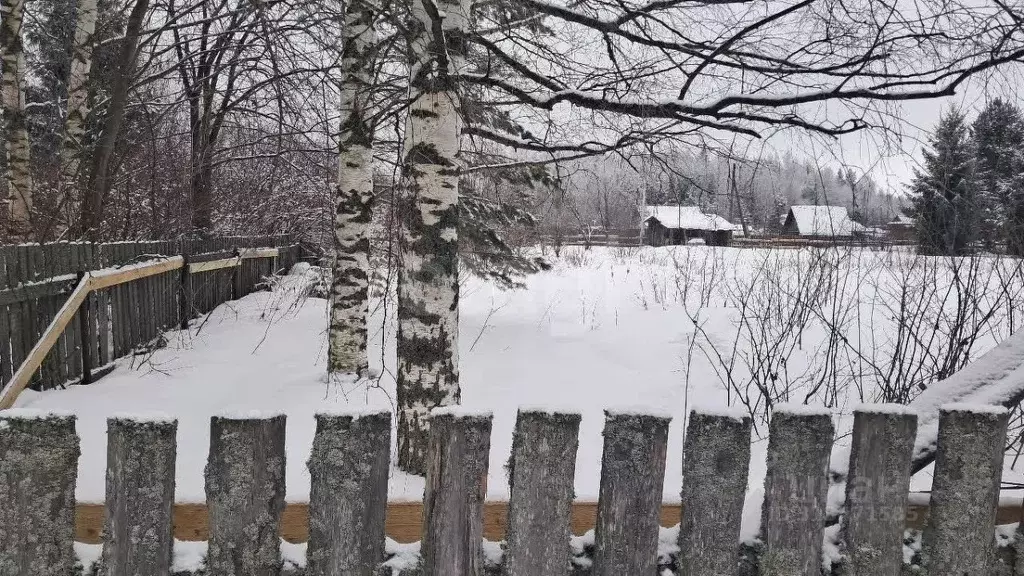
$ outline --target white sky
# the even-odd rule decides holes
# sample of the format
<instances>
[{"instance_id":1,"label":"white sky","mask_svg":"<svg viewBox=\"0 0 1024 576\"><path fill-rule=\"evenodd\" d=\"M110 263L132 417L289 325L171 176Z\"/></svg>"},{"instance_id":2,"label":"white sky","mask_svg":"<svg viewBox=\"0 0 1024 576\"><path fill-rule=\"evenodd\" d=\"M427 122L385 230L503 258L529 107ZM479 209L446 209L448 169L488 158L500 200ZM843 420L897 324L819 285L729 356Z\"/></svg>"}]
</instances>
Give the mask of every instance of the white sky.
<instances>
[{"instance_id":1,"label":"white sky","mask_svg":"<svg viewBox=\"0 0 1024 576\"><path fill-rule=\"evenodd\" d=\"M1024 104L1017 93L1021 80L1018 76L1024 69L1020 64L1014 64L987 76L974 79L952 97L900 103L896 104L893 125L899 134L886 134L879 131L869 131L842 137L838 141L809 136L805 133L791 131L771 137L766 144L776 150L791 150L795 155L814 159L825 165L845 164L860 171L868 171L879 184L897 192L902 192L913 176L912 170L921 162L921 150L943 111L951 106L958 106L967 112L970 122L989 98L1000 97L1024 108Z\"/></svg>"}]
</instances>

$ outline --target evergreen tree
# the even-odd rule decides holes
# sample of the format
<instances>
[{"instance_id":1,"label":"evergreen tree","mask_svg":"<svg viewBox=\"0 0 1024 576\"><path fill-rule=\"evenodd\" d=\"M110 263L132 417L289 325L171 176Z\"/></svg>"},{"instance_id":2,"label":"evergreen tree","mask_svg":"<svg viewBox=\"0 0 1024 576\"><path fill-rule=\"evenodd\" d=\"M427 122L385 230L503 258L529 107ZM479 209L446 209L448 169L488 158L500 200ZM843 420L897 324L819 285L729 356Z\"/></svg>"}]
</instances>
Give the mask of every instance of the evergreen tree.
<instances>
[{"instance_id":1,"label":"evergreen tree","mask_svg":"<svg viewBox=\"0 0 1024 576\"><path fill-rule=\"evenodd\" d=\"M982 201L981 232L991 235L990 243L1004 242L1009 253L1024 256L1024 148L1024 119L1016 106L997 98L988 103L971 126L976 158L976 179L979 197Z\"/></svg>"},{"instance_id":2,"label":"evergreen tree","mask_svg":"<svg viewBox=\"0 0 1024 576\"><path fill-rule=\"evenodd\" d=\"M925 254L958 255L966 253L978 238L980 205L974 180L974 156L965 115L956 108L943 114L934 132L929 139L929 147L923 151L924 162L922 168L914 170L914 178L909 187L912 214L917 219L919 250Z\"/></svg>"}]
</instances>

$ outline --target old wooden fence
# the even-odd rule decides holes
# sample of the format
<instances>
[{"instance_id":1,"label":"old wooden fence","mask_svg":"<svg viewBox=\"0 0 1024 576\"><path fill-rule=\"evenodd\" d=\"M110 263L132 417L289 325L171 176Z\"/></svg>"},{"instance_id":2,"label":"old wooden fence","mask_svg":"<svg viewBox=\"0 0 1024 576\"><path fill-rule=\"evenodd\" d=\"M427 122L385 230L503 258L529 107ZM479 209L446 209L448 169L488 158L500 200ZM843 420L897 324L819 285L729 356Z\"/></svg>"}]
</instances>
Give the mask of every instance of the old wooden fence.
<instances>
[{"instance_id":1,"label":"old wooden fence","mask_svg":"<svg viewBox=\"0 0 1024 576\"><path fill-rule=\"evenodd\" d=\"M373 575L383 559L391 440L390 413L320 414L308 464L311 481L306 575ZM79 443L73 416L8 410L0 413L0 573L4 576L70 574ZM285 453L285 415L213 417L206 480L210 527L207 575L276 575L280 569L280 522L285 506L285 460L306 455ZM994 529L1008 416L1006 411L950 406L941 411L933 489L921 552L922 574L955 576L990 576L995 560ZM173 547L172 529L177 423L173 420L127 418L109 419L106 507L103 540L104 573L111 576L167 574ZM820 576L834 426L829 414L780 406L770 424L758 561L761 576ZM580 415L520 410L509 471L511 487L503 571L506 576L565 576L570 552L570 520ZM669 417L612 411L607 415L591 574L595 576L656 576L658 563L659 528ZM690 415L685 443L678 566L680 576L736 576L740 557L740 529L749 468L751 427L749 418L695 411ZM903 541L916 416L883 406L856 411L841 537L847 573L854 576L897 576L904 562ZM475 576L482 573L482 523L490 443L491 416L457 410L436 410L432 416L421 547L422 576Z\"/></svg>"},{"instance_id":2,"label":"old wooden fence","mask_svg":"<svg viewBox=\"0 0 1024 576\"><path fill-rule=\"evenodd\" d=\"M287 236L215 238L210 240L105 243L64 243L0 247L0 381L6 388L42 337L55 338L40 364L28 374L31 388L47 389L88 380L112 364L113 360L155 340L162 331L209 311L230 298L238 298L252 291L264 276L293 264L296 252ZM81 311L75 303L74 316L58 333L48 335L45 331L72 297L81 297ZM94 280L91 290L75 294L85 273L107 278L100 287ZM150 269L134 275L129 272L176 256L179 263ZM272 253L253 249L276 248Z\"/></svg>"}]
</instances>

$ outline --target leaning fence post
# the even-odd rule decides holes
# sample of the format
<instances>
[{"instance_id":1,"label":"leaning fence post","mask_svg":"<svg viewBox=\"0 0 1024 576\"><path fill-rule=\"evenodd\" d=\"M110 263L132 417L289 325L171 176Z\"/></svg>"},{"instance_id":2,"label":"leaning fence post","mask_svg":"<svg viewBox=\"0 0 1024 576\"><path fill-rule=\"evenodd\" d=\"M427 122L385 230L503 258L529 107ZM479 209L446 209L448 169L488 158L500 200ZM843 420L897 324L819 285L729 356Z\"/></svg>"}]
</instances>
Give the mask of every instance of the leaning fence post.
<instances>
[{"instance_id":1,"label":"leaning fence post","mask_svg":"<svg viewBox=\"0 0 1024 576\"><path fill-rule=\"evenodd\" d=\"M80 451L74 416L24 410L8 410L0 412L0 576L65 576L72 573L74 562L73 544L77 464Z\"/></svg>"},{"instance_id":2,"label":"leaning fence post","mask_svg":"<svg viewBox=\"0 0 1024 576\"><path fill-rule=\"evenodd\" d=\"M849 470L846 487L846 512L843 530L850 576L900 576L903 562L903 539L906 521L910 476L910 463L917 430L917 415L904 406L880 404L868 404L855 409Z\"/></svg>"},{"instance_id":3,"label":"leaning fence post","mask_svg":"<svg viewBox=\"0 0 1024 576\"><path fill-rule=\"evenodd\" d=\"M261 417L257 414L216 416L211 419L210 453L205 473L210 532L207 571L208 576L278 576L281 562L279 528L285 494L285 415Z\"/></svg>"},{"instance_id":4,"label":"leaning fence post","mask_svg":"<svg viewBox=\"0 0 1024 576\"><path fill-rule=\"evenodd\" d=\"M678 564L680 576L735 576L739 553L739 538L749 469L752 420L742 412L727 411L705 412L695 409L690 415L684 444L683 463L683 480L681 496L682 511L679 536L680 551Z\"/></svg>"},{"instance_id":5,"label":"leaning fence post","mask_svg":"<svg viewBox=\"0 0 1024 576\"><path fill-rule=\"evenodd\" d=\"M483 572L482 546L483 530L483 505L486 492L492 414L467 411L459 407L434 409L429 416L430 431L423 513L422 576L480 576Z\"/></svg>"},{"instance_id":6,"label":"leaning fence post","mask_svg":"<svg viewBox=\"0 0 1024 576\"><path fill-rule=\"evenodd\" d=\"M103 576L133 576L141 574L169 574L172 564L173 526L172 517L174 500L177 421L169 418L133 417L109 417L108 428L106 495L102 571Z\"/></svg>"},{"instance_id":7,"label":"leaning fence post","mask_svg":"<svg viewBox=\"0 0 1024 576\"><path fill-rule=\"evenodd\" d=\"M505 576L565 576L571 552L569 547L571 510L574 493L574 477L581 415L529 410L519 410L509 466L509 477L511 485L504 569Z\"/></svg>"},{"instance_id":8,"label":"leaning fence post","mask_svg":"<svg viewBox=\"0 0 1024 576\"><path fill-rule=\"evenodd\" d=\"M606 411L601 476L595 536L594 567L593 576L647 575L656 573L661 509L667 451L667 440L670 417L626 412Z\"/></svg>"},{"instance_id":9,"label":"leaning fence post","mask_svg":"<svg viewBox=\"0 0 1024 576\"><path fill-rule=\"evenodd\" d=\"M180 274L180 299L179 303L180 325L180 330L188 330L193 308L193 296L191 279L189 273L190 255L186 252L183 256L183 262Z\"/></svg>"},{"instance_id":10,"label":"leaning fence post","mask_svg":"<svg viewBox=\"0 0 1024 576\"><path fill-rule=\"evenodd\" d=\"M1004 448L1009 415L1003 407L950 404L940 408L935 467L927 522L922 541L922 563L929 576L989 576L994 556L994 530L1002 472Z\"/></svg>"},{"instance_id":11,"label":"leaning fence post","mask_svg":"<svg viewBox=\"0 0 1024 576\"><path fill-rule=\"evenodd\" d=\"M82 384L90 384L92 381L92 348L95 344L92 336L93 332L91 324L92 320L91 315L91 294L87 294L80 305L78 313L79 317L81 337L81 348ZM78 271L78 283L85 281L88 272L82 271Z\"/></svg>"},{"instance_id":12,"label":"leaning fence post","mask_svg":"<svg viewBox=\"0 0 1024 576\"><path fill-rule=\"evenodd\" d=\"M308 465L311 479L310 508L310 533L307 551L307 576L374 576L384 557L385 527L391 434L391 417L388 411L363 414L316 414L317 428Z\"/></svg>"},{"instance_id":13,"label":"leaning fence post","mask_svg":"<svg viewBox=\"0 0 1024 576\"><path fill-rule=\"evenodd\" d=\"M762 510L761 537L764 547L759 562L761 576L819 576L821 571L823 538L828 486L828 468L834 434L831 416L827 409L819 409L801 405L777 405L770 421L765 484L765 500Z\"/></svg>"}]
</instances>

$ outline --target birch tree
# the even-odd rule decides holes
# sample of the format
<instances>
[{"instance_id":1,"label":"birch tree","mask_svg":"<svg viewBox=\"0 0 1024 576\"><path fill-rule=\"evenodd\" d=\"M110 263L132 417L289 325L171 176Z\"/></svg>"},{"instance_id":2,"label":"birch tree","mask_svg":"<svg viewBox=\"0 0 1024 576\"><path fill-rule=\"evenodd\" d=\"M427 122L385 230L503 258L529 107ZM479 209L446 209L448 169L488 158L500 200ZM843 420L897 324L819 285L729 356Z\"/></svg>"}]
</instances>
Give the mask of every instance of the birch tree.
<instances>
[{"instance_id":1,"label":"birch tree","mask_svg":"<svg viewBox=\"0 0 1024 576\"><path fill-rule=\"evenodd\" d=\"M369 232L373 191L372 155L373 129L368 121L367 112L369 96L373 81L371 61L373 48L376 41L373 25L374 11L362 0L350 0L345 7L345 21L343 31L341 99L341 119L338 184L336 189L334 227L334 256L332 273L331 320L329 339L329 371L333 374L365 375L367 368L367 336L369 249Z\"/></svg>"},{"instance_id":2,"label":"birch tree","mask_svg":"<svg viewBox=\"0 0 1024 576\"><path fill-rule=\"evenodd\" d=\"M431 408L459 403L460 395L458 376L458 211L460 104L455 75L463 60L469 8L465 0L412 0L413 29L409 36L413 60L410 72L411 104L407 120L404 145L403 184L399 200L402 225L398 296L397 378L399 466L412 473L424 474L428 434L427 416Z\"/></svg>"},{"instance_id":3,"label":"birch tree","mask_svg":"<svg viewBox=\"0 0 1024 576\"><path fill-rule=\"evenodd\" d=\"M31 168L31 154L29 137L27 129L24 85L25 59L22 32L25 0L1 0L0 5L0 58L2 66L2 86L0 90L6 139L5 148L7 162L6 177L8 192L9 227L12 235L24 234L28 229L32 204L33 182Z\"/></svg>"},{"instance_id":4,"label":"birch tree","mask_svg":"<svg viewBox=\"0 0 1024 576\"><path fill-rule=\"evenodd\" d=\"M84 146L85 124L89 112L88 103L88 88L87 84L92 64L93 36L95 32L97 16L97 0L79 0L77 8L76 23L68 81L67 115L65 123L65 132L60 151L61 180L64 187L69 187L78 181L81 154Z\"/></svg>"}]
</instances>

